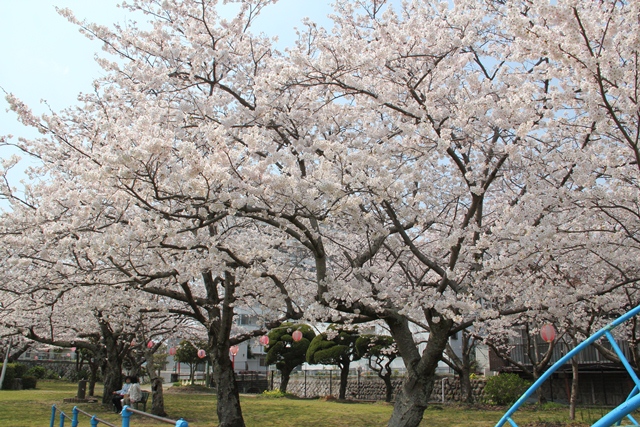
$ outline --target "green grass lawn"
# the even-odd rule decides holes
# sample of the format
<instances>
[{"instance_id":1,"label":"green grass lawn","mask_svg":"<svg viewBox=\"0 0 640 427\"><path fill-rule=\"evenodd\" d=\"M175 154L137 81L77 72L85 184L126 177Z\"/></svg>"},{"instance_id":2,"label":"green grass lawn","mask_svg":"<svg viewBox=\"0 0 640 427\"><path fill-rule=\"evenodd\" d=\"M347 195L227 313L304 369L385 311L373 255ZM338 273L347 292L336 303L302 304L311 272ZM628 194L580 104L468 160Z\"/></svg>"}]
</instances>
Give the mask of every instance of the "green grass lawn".
<instances>
[{"instance_id":1,"label":"green grass lawn","mask_svg":"<svg viewBox=\"0 0 640 427\"><path fill-rule=\"evenodd\" d=\"M311 399L274 399L247 395L242 397L243 414L248 427L302 427L312 426L335 427L381 427L386 425L393 407L383 403L351 403ZM36 390L0 391L0 426L25 427L40 427L49 425L52 404L71 415L73 404L63 403L63 399L76 396L77 384L58 381L48 381L40 380ZM188 421L190 427L212 427L217 425L215 397L212 393L197 392L185 386L168 391L165 395L165 406L169 418L176 419L182 417ZM506 409L474 408L433 405L426 411L422 427L492 427L500 418ZM544 426L569 425L567 408L557 406L543 410L531 408L522 409L513 417L520 426ZM99 403L77 405L82 409L116 425L121 425L120 416L106 409ZM574 425L589 425L606 413L606 409L582 408ZM133 415L131 426L157 426L170 425ZM89 418L82 416L80 426L90 426ZM67 421L65 427L72 424Z\"/></svg>"}]
</instances>

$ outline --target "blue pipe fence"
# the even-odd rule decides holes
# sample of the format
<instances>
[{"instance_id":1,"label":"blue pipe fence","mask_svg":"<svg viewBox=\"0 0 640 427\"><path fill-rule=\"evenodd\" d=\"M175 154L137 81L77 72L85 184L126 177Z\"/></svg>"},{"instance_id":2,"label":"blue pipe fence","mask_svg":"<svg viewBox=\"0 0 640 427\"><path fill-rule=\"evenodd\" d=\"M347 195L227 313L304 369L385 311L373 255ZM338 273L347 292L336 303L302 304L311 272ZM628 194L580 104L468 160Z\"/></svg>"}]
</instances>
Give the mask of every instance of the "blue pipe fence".
<instances>
[{"instance_id":1,"label":"blue pipe fence","mask_svg":"<svg viewBox=\"0 0 640 427\"><path fill-rule=\"evenodd\" d=\"M627 398L627 400L604 416L592 425L592 427L608 427L620 423L622 419L626 417L634 425L639 426L638 422L629 414L640 407L640 380L634 370L629 363L623 352L618 345L610 331L630 319L640 314L640 305L615 320L585 340L551 366L513 405L503 416L498 422L495 427L501 427L507 422L513 427L519 427L511 417L535 392L555 371L568 362L574 357L596 341L603 337L607 338L633 381L635 386Z\"/></svg>"},{"instance_id":2,"label":"blue pipe fence","mask_svg":"<svg viewBox=\"0 0 640 427\"><path fill-rule=\"evenodd\" d=\"M71 423L71 427L79 427L80 415L84 415L90 418L90 427L96 427L102 424L111 427L120 427L95 416L76 407L74 407L72 411L72 415L71 417L63 411L59 410L59 423L58 427L65 427L65 420L69 420ZM178 420L174 420L154 415L141 411L135 409L125 405L121 413L122 420L121 427L130 427L131 415L136 414L162 422L172 424L176 427L188 427L188 422L181 418ZM53 404L50 423L50 427L55 427L57 407Z\"/></svg>"}]
</instances>

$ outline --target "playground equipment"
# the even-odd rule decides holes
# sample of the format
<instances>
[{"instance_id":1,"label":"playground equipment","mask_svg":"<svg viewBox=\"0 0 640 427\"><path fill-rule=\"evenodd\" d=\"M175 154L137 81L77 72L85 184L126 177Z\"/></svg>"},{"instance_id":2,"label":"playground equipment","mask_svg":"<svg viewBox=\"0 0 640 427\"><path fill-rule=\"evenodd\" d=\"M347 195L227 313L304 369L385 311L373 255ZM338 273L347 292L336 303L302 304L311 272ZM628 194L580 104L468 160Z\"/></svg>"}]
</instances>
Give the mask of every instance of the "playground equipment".
<instances>
[{"instance_id":1,"label":"playground equipment","mask_svg":"<svg viewBox=\"0 0 640 427\"><path fill-rule=\"evenodd\" d=\"M511 417L523 403L525 403L535 392L555 371L568 362L575 356L599 339L606 336L614 350L620 359L635 385L625 402L615 408L591 426L594 427L607 427L620 422L625 416L635 425L639 425L637 421L629 414L640 407L640 380L626 358L610 331L640 313L640 305L632 310L621 316L591 336L561 358L544 373L514 404L497 423L495 427L501 427L507 422L513 427L518 427Z\"/></svg>"},{"instance_id":2,"label":"playground equipment","mask_svg":"<svg viewBox=\"0 0 640 427\"><path fill-rule=\"evenodd\" d=\"M188 427L187 421L183 419L173 420L146 413L132 408L128 406L124 406L121 414L122 420L121 427L130 427L130 418L133 413L159 421L174 425L176 427ZM91 427L96 427L101 424L111 427L118 427L118 426L96 417L76 407L74 407L72 411L73 416L71 417L62 411L59 412L59 427L64 427L65 419L69 420L71 423L71 427L75 427L79 426L79 415L84 415L90 417L90 423ZM56 411L59 409L53 404L50 427L55 427Z\"/></svg>"}]
</instances>

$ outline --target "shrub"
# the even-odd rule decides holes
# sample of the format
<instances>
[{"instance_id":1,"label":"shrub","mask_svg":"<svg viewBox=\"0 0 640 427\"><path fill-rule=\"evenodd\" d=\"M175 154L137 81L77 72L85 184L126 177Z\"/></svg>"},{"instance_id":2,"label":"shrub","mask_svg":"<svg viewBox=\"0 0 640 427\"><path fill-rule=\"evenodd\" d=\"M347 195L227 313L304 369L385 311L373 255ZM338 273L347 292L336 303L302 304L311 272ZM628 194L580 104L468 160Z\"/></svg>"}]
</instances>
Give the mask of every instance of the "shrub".
<instances>
[{"instance_id":1,"label":"shrub","mask_svg":"<svg viewBox=\"0 0 640 427\"><path fill-rule=\"evenodd\" d=\"M27 369L25 365L17 363L9 363L8 362L4 380L2 385L2 389L7 390L11 390L13 387L15 379L23 377ZM2 368L3 363L0 363L0 371Z\"/></svg>"},{"instance_id":2,"label":"shrub","mask_svg":"<svg viewBox=\"0 0 640 427\"><path fill-rule=\"evenodd\" d=\"M34 376L24 375L22 378L22 383L23 389L35 389L36 387L37 382L37 378Z\"/></svg>"},{"instance_id":3,"label":"shrub","mask_svg":"<svg viewBox=\"0 0 640 427\"><path fill-rule=\"evenodd\" d=\"M19 363L16 363L14 364L15 368L15 377L17 378L21 378L26 374L27 370L27 366ZM10 366L9 363L8 366Z\"/></svg>"},{"instance_id":4,"label":"shrub","mask_svg":"<svg viewBox=\"0 0 640 427\"><path fill-rule=\"evenodd\" d=\"M4 390L11 390L13 387L14 380L16 376L15 364L9 363L7 366L4 379L2 386L3 391ZM0 363L0 369L2 369L3 364Z\"/></svg>"},{"instance_id":5,"label":"shrub","mask_svg":"<svg viewBox=\"0 0 640 427\"><path fill-rule=\"evenodd\" d=\"M273 389L275 390L265 390L261 395L262 397L269 398L285 398L294 397L294 395L290 393L284 392L278 389Z\"/></svg>"},{"instance_id":6,"label":"shrub","mask_svg":"<svg viewBox=\"0 0 640 427\"><path fill-rule=\"evenodd\" d=\"M60 379L61 377L59 373L53 370L47 369L45 375L44 379Z\"/></svg>"},{"instance_id":7,"label":"shrub","mask_svg":"<svg viewBox=\"0 0 640 427\"><path fill-rule=\"evenodd\" d=\"M41 379L45 378L47 371L44 367L40 366L34 366L27 371L25 375L30 376L36 377L37 379Z\"/></svg>"},{"instance_id":8,"label":"shrub","mask_svg":"<svg viewBox=\"0 0 640 427\"><path fill-rule=\"evenodd\" d=\"M509 405L515 402L527 389L531 383L523 379L519 375L508 373L492 377L489 378L484 389L484 398L490 403L497 405Z\"/></svg>"}]
</instances>

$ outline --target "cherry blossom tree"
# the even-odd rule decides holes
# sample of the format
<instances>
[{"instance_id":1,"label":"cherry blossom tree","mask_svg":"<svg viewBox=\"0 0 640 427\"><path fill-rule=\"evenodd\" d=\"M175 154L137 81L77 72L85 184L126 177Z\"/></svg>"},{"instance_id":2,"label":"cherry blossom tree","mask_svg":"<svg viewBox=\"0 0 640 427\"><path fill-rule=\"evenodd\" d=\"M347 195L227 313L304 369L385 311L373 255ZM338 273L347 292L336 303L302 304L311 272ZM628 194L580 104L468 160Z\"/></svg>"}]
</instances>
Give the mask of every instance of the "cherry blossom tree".
<instances>
[{"instance_id":1,"label":"cherry blossom tree","mask_svg":"<svg viewBox=\"0 0 640 427\"><path fill-rule=\"evenodd\" d=\"M131 25L111 29L78 21L69 10L60 11L92 38L100 39L113 58L99 59L107 75L95 83L95 93L81 95L82 107L36 118L15 96L8 97L20 120L45 134L39 141L17 140L16 145L42 162L32 175L56 185L33 181L21 197L7 184L1 189L15 210L4 218L7 236L39 232L52 239L14 246L30 256L11 257L31 266L54 251L68 283L119 286L176 302L173 312L193 319L205 329L219 387L218 411L221 426L244 426L228 352L230 345L267 331L232 333L235 307L260 308L265 324L302 316L325 321L357 322L379 319L386 323L408 370L389 426L418 426L433 388L435 370L450 336L476 323L530 310L547 309L557 315L593 296L613 305L612 293L637 281L635 257L637 208L637 168L633 90L614 74L618 68L633 77L634 51L620 41L636 28L634 5L623 3L531 5L527 2L407 2L395 7L384 1L337 1L331 31L308 20L295 47L280 53L266 36L250 34L252 21L270 1L241 1L236 18L223 19L213 1L158 2L141 0L130 4L153 20L147 30ZM412 323L430 332L424 351L414 339ZM595 18L603 11L609 13L612 31ZM599 40L611 36L614 43L592 42L592 28ZM556 46L556 32L568 41ZM609 65L594 59L596 51Z\"/></svg>"}]
</instances>

